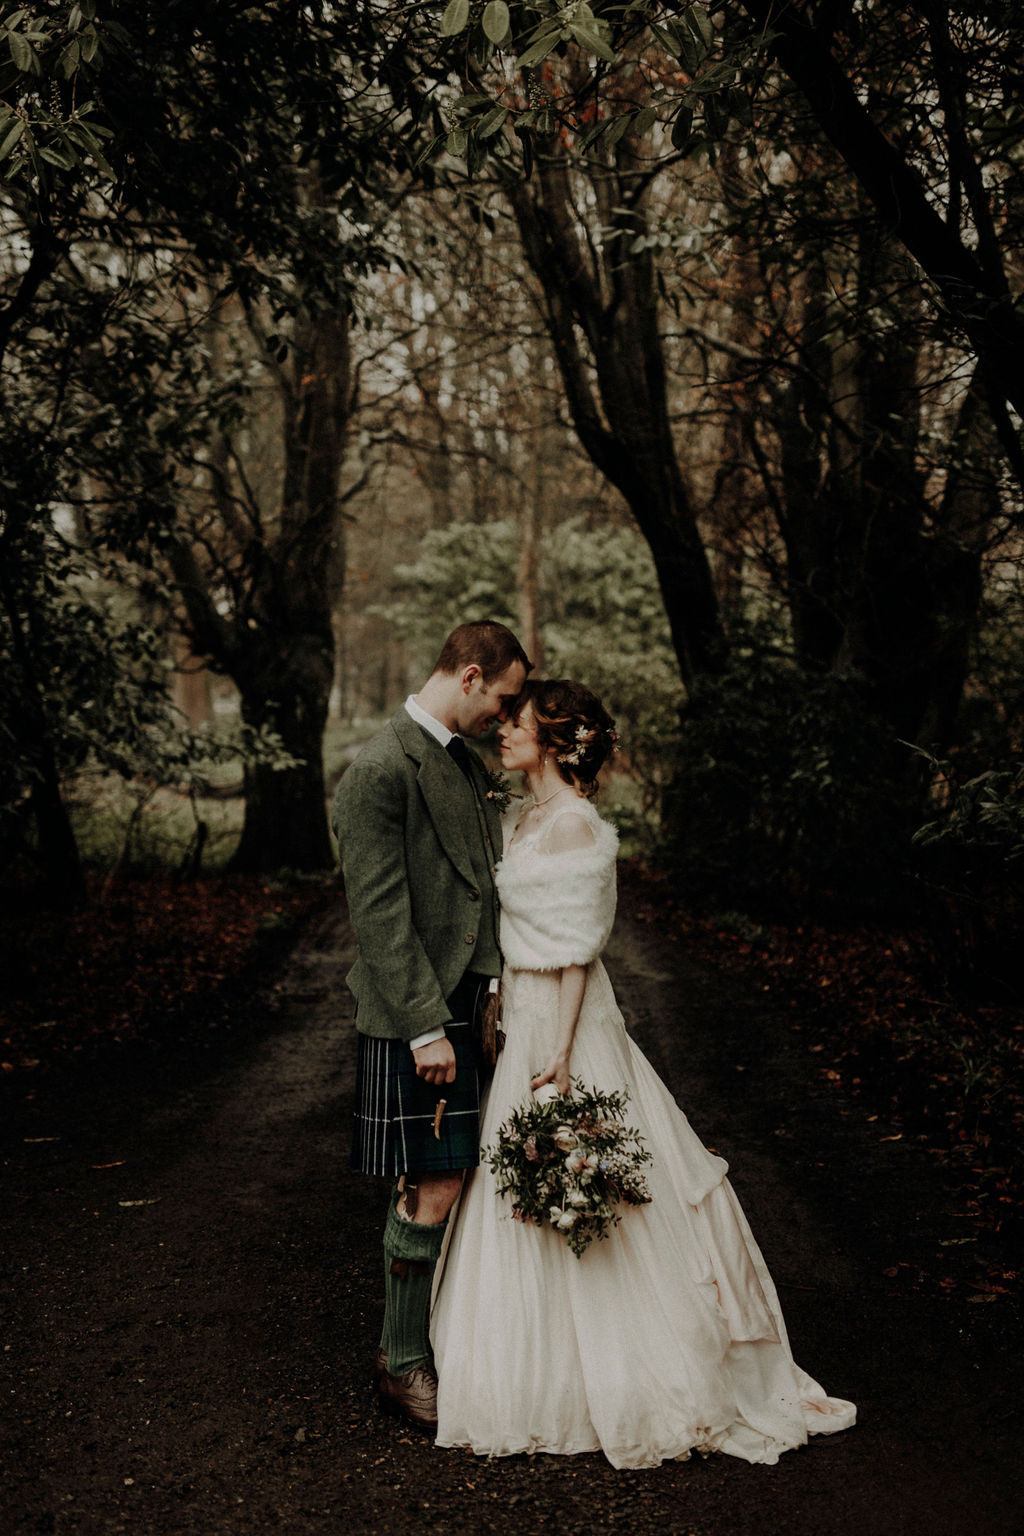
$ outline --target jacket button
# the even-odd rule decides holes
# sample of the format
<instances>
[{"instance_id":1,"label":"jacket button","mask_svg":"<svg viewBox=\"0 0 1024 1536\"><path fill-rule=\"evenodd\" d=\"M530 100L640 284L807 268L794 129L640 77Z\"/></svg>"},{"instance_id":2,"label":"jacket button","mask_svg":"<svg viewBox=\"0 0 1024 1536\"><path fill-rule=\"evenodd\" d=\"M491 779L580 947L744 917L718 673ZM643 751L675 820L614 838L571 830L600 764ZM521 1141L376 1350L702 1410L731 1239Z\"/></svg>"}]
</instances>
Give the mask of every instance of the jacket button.
<instances>
[{"instance_id":1,"label":"jacket button","mask_svg":"<svg viewBox=\"0 0 1024 1536\"><path fill-rule=\"evenodd\" d=\"M475 937L476 937L474 933L467 933L465 936L465 941L467 944L471 944L475 943Z\"/></svg>"},{"instance_id":2,"label":"jacket button","mask_svg":"<svg viewBox=\"0 0 1024 1536\"><path fill-rule=\"evenodd\" d=\"M471 888L468 894L470 899L475 901L480 899L480 892L475 888Z\"/></svg>"}]
</instances>

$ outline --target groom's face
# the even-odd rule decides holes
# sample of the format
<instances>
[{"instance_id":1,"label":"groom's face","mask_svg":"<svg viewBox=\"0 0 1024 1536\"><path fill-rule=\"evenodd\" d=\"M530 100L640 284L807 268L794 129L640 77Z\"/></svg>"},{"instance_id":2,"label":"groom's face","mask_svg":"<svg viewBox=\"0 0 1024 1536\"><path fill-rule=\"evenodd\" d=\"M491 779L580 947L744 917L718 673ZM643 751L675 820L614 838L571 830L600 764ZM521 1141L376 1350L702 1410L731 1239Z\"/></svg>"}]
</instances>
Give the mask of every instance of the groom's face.
<instances>
[{"instance_id":1,"label":"groom's face","mask_svg":"<svg viewBox=\"0 0 1024 1536\"><path fill-rule=\"evenodd\" d=\"M514 662L501 674L489 682L485 682L479 668L475 666L467 668L462 675L462 696L458 713L458 730L465 736L480 737L493 725L507 719L510 709L521 691L526 679L526 670L521 662Z\"/></svg>"}]
</instances>

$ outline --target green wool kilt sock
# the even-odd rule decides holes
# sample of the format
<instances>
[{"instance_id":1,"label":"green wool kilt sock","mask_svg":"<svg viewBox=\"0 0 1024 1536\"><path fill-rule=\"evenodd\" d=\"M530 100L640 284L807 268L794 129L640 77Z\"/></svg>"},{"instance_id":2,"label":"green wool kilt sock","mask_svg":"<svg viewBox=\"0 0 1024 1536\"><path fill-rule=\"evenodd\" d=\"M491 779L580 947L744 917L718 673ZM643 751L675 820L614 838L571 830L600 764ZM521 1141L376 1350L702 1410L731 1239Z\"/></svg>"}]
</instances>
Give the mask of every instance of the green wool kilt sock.
<instances>
[{"instance_id":1,"label":"green wool kilt sock","mask_svg":"<svg viewBox=\"0 0 1024 1536\"><path fill-rule=\"evenodd\" d=\"M429 1225L400 1219L396 1212L397 1192L393 1195L384 1234L385 1276L385 1313L381 1347L386 1357L389 1375L401 1376L430 1360L429 1311L434 1270L443 1244L447 1221Z\"/></svg>"}]
</instances>

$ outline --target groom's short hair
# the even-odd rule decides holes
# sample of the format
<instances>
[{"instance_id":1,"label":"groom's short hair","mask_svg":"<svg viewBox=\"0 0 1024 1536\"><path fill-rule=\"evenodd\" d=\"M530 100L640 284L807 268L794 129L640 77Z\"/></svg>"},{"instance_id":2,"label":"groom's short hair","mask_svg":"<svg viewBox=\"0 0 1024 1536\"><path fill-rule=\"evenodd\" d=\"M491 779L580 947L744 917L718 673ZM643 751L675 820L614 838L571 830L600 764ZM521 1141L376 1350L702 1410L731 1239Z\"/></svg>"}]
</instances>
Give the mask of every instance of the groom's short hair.
<instances>
[{"instance_id":1,"label":"groom's short hair","mask_svg":"<svg viewBox=\"0 0 1024 1536\"><path fill-rule=\"evenodd\" d=\"M515 634L505 626L495 621L475 621L458 626L447 638L433 669L433 674L454 675L473 663L480 667L483 681L489 683L517 662L522 663L527 673L533 668Z\"/></svg>"}]
</instances>

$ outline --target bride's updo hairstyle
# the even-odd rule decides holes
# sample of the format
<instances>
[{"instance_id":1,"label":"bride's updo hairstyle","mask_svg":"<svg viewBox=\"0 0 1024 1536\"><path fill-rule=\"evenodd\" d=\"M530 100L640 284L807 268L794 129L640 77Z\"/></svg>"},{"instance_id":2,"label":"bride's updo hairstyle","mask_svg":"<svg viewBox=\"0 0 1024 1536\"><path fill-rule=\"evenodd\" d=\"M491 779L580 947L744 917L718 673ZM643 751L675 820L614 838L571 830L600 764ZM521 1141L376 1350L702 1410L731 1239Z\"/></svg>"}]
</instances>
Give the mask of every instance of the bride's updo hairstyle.
<instances>
[{"instance_id":1,"label":"bride's updo hairstyle","mask_svg":"<svg viewBox=\"0 0 1024 1536\"><path fill-rule=\"evenodd\" d=\"M563 778L569 783L575 783L589 799L596 794L598 774L615 749L618 740L612 719L594 693L582 684L568 680L528 679L517 703L517 714L528 702L532 706L537 732L539 747L553 757Z\"/></svg>"}]
</instances>

